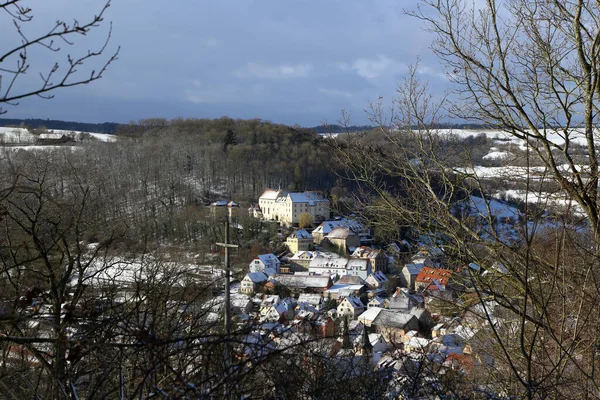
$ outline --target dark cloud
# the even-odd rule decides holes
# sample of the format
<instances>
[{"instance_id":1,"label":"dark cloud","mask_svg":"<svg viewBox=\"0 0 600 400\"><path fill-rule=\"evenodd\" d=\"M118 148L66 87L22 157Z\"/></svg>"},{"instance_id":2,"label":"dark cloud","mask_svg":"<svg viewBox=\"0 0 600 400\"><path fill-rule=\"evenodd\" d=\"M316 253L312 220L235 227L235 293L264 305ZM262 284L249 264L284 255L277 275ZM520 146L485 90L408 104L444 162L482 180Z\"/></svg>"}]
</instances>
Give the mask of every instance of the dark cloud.
<instances>
[{"instance_id":1,"label":"dark cloud","mask_svg":"<svg viewBox=\"0 0 600 400\"><path fill-rule=\"evenodd\" d=\"M422 28L420 22L404 15L398 2L366 2L355 0L318 2L244 1L202 1L182 0L170 3L154 0L114 1L107 15L114 27L111 50L121 45L121 55L102 80L81 88L59 92L52 101L25 100L16 108L9 108L10 116L51 118L87 121L112 121L125 122L147 117L216 117L227 115L236 118L259 118L292 124L315 125L325 120L336 121L341 109L352 110L357 123L364 123L367 117L360 111L380 96L390 99L397 83L406 74L407 66L421 56L422 75L431 81L434 88L442 89L447 85L441 68L428 49L431 38ZM81 18L97 9L102 0L54 0L51 7L45 4L33 6L38 25L51 22L60 16ZM70 50L79 51L98 46L106 33L105 27L87 41L78 41ZM14 31L0 21L0 34L14 37ZM45 60L46 54L41 53L36 60Z\"/></svg>"}]
</instances>

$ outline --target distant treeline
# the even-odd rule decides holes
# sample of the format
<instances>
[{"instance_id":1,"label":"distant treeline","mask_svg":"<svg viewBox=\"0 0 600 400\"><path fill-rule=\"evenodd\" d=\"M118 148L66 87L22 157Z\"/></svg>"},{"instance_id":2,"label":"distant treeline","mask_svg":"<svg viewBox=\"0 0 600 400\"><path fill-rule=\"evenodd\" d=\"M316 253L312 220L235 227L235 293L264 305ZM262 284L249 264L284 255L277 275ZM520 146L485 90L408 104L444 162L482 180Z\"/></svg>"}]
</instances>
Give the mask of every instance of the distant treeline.
<instances>
[{"instance_id":1,"label":"distant treeline","mask_svg":"<svg viewBox=\"0 0 600 400\"><path fill-rule=\"evenodd\" d=\"M130 131L133 124L121 124L113 122L92 123L44 119L20 119L0 118L0 126L18 126L22 124L29 127L34 128L44 127L48 129L67 130L104 133L113 133L118 134L119 127L125 125ZM296 129L300 129L306 132L313 132L319 134L326 133L355 132L368 131L377 127L366 125L343 126L334 124L332 125L322 125L310 127L305 127L295 126ZM487 127L482 125L465 123L461 124L440 124L436 127L442 129L447 129L451 128L458 129L493 129L493 127ZM163 119L158 118L140 121L138 125L145 125L147 121L168 121ZM258 121L275 125L280 125L265 120L255 119L252 121ZM199 121L211 121L208 119L189 119ZM175 119L172 121L178 121L182 119ZM227 116L223 118L229 119Z\"/></svg>"},{"instance_id":2,"label":"distant treeline","mask_svg":"<svg viewBox=\"0 0 600 400\"><path fill-rule=\"evenodd\" d=\"M44 127L48 129L52 129L74 131L94 132L99 133L114 133L119 125L120 124L112 122L98 123L90 123L67 121L44 119L18 119L0 118L0 126L6 127L11 126L19 127L22 124L27 127L36 128Z\"/></svg>"}]
</instances>

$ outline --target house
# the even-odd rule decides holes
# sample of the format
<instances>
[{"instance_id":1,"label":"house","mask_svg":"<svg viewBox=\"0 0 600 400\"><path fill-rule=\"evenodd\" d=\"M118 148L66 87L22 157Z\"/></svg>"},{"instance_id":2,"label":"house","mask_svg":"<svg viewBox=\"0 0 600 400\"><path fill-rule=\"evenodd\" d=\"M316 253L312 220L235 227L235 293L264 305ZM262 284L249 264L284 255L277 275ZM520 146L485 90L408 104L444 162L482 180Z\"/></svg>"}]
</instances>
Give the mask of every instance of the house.
<instances>
[{"instance_id":1,"label":"house","mask_svg":"<svg viewBox=\"0 0 600 400\"><path fill-rule=\"evenodd\" d=\"M370 265L373 272L377 272L388 273L389 259L385 252L379 249L374 249L370 247L364 246L360 246L352 253L352 257L363 258L369 260Z\"/></svg>"},{"instance_id":2,"label":"house","mask_svg":"<svg viewBox=\"0 0 600 400\"><path fill-rule=\"evenodd\" d=\"M293 319L295 314L294 310L296 306L295 300L288 298L278 302L278 303L261 308L261 320L269 322L281 322L288 321Z\"/></svg>"},{"instance_id":3,"label":"house","mask_svg":"<svg viewBox=\"0 0 600 400\"><path fill-rule=\"evenodd\" d=\"M257 272L250 272L241 280L239 292L243 294L252 295L257 289L260 285L265 283L268 279L268 276L264 272L261 271Z\"/></svg>"},{"instance_id":4,"label":"house","mask_svg":"<svg viewBox=\"0 0 600 400\"><path fill-rule=\"evenodd\" d=\"M359 236L361 242L368 242L370 237L371 232L363 227L358 221L352 219L343 218L335 220L322 222L318 227L314 229L312 233L314 242L316 244L320 244L323 239L334 229L337 227L348 227Z\"/></svg>"},{"instance_id":5,"label":"house","mask_svg":"<svg viewBox=\"0 0 600 400\"><path fill-rule=\"evenodd\" d=\"M431 340L424 338L413 336L408 341L404 342L404 351L409 352L414 352L427 353Z\"/></svg>"},{"instance_id":6,"label":"house","mask_svg":"<svg viewBox=\"0 0 600 400\"><path fill-rule=\"evenodd\" d=\"M385 274L379 270L375 271L368 276L366 280L366 283L369 288L369 289L373 290L381 288L389 281Z\"/></svg>"},{"instance_id":7,"label":"house","mask_svg":"<svg viewBox=\"0 0 600 400\"><path fill-rule=\"evenodd\" d=\"M210 204L209 208L213 217L228 217L230 221L233 218L239 216L239 212L240 208L239 204L233 201L228 201L220 200L214 202Z\"/></svg>"},{"instance_id":8,"label":"house","mask_svg":"<svg viewBox=\"0 0 600 400\"><path fill-rule=\"evenodd\" d=\"M373 308L369 308L357 317L357 320L365 325L365 326L370 327L373 321L377 316L382 309L383 308L371 307Z\"/></svg>"},{"instance_id":9,"label":"house","mask_svg":"<svg viewBox=\"0 0 600 400\"><path fill-rule=\"evenodd\" d=\"M309 264L308 269L310 273L332 276L336 275L339 276L347 275L346 266L348 262L347 258L340 257L336 255L326 254L320 254L312 259Z\"/></svg>"},{"instance_id":10,"label":"house","mask_svg":"<svg viewBox=\"0 0 600 400\"><path fill-rule=\"evenodd\" d=\"M443 290L448 283L453 272L454 271L439 268L423 267L415 279L415 289L422 291L426 289L433 289L437 288ZM435 288L430 285L434 284Z\"/></svg>"},{"instance_id":11,"label":"house","mask_svg":"<svg viewBox=\"0 0 600 400\"><path fill-rule=\"evenodd\" d=\"M413 307L421 306L423 304L423 300L422 296L409 293L406 288L397 288L396 292L393 294L389 300L389 308L392 310L397 310L405 312L409 312Z\"/></svg>"},{"instance_id":12,"label":"house","mask_svg":"<svg viewBox=\"0 0 600 400\"><path fill-rule=\"evenodd\" d=\"M261 219L263 218L262 212L259 206L257 205L252 204L248 209L248 212L249 216L254 218Z\"/></svg>"},{"instance_id":13,"label":"house","mask_svg":"<svg viewBox=\"0 0 600 400\"><path fill-rule=\"evenodd\" d=\"M325 236L328 242L345 252L351 252L355 250L360 244L360 239L357 233L356 233L347 227L340 226L333 229L330 233Z\"/></svg>"},{"instance_id":14,"label":"house","mask_svg":"<svg viewBox=\"0 0 600 400\"><path fill-rule=\"evenodd\" d=\"M435 323L431 316L430 312L423 308L415 307L410 310L410 314L414 315L418 319L420 332L426 333L430 331L433 326L434 328Z\"/></svg>"},{"instance_id":15,"label":"house","mask_svg":"<svg viewBox=\"0 0 600 400\"><path fill-rule=\"evenodd\" d=\"M310 250L313 246L313 239L312 235L303 229L299 229L294 231L291 235L286 238L286 243L291 253L296 253L300 251L306 251Z\"/></svg>"},{"instance_id":16,"label":"house","mask_svg":"<svg viewBox=\"0 0 600 400\"><path fill-rule=\"evenodd\" d=\"M356 258L350 258L346 265L346 275L353 275L359 277L365 281L372 271L368 260L364 259Z\"/></svg>"},{"instance_id":17,"label":"house","mask_svg":"<svg viewBox=\"0 0 600 400\"><path fill-rule=\"evenodd\" d=\"M415 281L422 268L426 266L424 264L420 264L410 263L411 264L406 264L402 270L403 284L411 290L415 290Z\"/></svg>"},{"instance_id":18,"label":"house","mask_svg":"<svg viewBox=\"0 0 600 400\"><path fill-rule=\"evenodd\" d=\"M401 343L403 338L406 333L412 330L417 330L419 327L418 319L414 315L385 309L381 309L379 313L370 324L376 328L376 332L382 334L388 343Z\"/></svg>"},{"instance_id":19,"label":"house","mask_svg":"<svg viewBox=\"0 0 600 400\"><path fill-rule=\"evenodd\" d=\"M324 295L331 299L335 299L340 300L346 297L351 296L359 296L365 292L366 286L361 284L340 284L336 283L330 287L327 291L325 291Z\"/></svg>"},{"instance_id":20,"label":"house","mask_svg":"<svg viewBox=\"0 0 600 400\"><path fill-rule=\"evenodd\" d=\"M279 259L273 254L264 254L260 255L250 263L249 268L250 272L263 272L269 275L276 274L280 274L280 269L281 263Z\"/></svg>"},{"instance_id":21,"label":"house","mask_svg":"<svg viewBox=\"0 0 600 400\"><path fill-rule=\"evenodd\" d=\"M297 251L292 257L288 258L288 262L297 269L302 269L307 270L311 261L321 253L318 251Z\"/></svg>"},{"instance_id":22,"label":"house","mask_svg":"<svg viewBox=\"0 0 600 400\"><path fill-rule=\"evenodd\" d=\"M367 260L355 258L351 259L341 257L327 256L321 255L314 258L309 265L309 272L311 273L335 276L353 275L359 277L363 280L367 278L371 271Z\"/></svg>"},{"instance_id":23,"label":"house","mask_svg":"<svg viewBox=\"0 0 600 400\"><path fill-rule=\"evenodd\" d=\"M299 215L307 213L312 216L313 221L322 221L330 218L330 202L321 194L317 192L306 192L298 193L272 189L266 189L259 198L259 206L262 212L263 218L267 220L278 221L284 225L288 226L297 225L299 221Z\"/></svg>"},{"instance_id":24,"label":"house","mask_svg":"<svg viewBox=\"0 0 600 400\"><path fill-rule=\"evenodd\" d=\"M364 285L367 283L360 276L352 275L343 275L334 283L337 285Z\"/></svg>"},{"instance_id":25,"label":"house","mask_svg":"<svg viewBox=\"0 0 600 400\"><path fill-rule=\"evenodd\" d=\"M368 334L368 339L371 345L371 349L372 353L381 354L386 352L388 348L387 343L381 334L375 333ZM354 341L354 345L355 351L360 352L360 348L363 346L364 338L362 337L357 337Z\"/></svg>"},{"instance_id":26,"label":"house","mask_svg":"<svg viewBox=\"0 0 600 400\"><path fill-rule=\"evenodd\" d=\"M249 297L241 294L231 295L231 305L233 314L247 314L251 312L253 303Z\"/></svg>"},{"instance_id":27,"label":"house","mask_svg":"<svg viewBox=\"0 0 600 400\"><path fill-rule=\"evenodd\" d=\"M366 307L358 297L353 295L347 297L339 304L337 308L337 312L338 318L343 318L341 317L347 316L351 319L356 319L361 313L365 311Z\"/></svg>"},{"instance_id":28,"label":"house","mask_svg":"<svg viewBox=\"0 0 600 400\"><path fill-rule=\"evenodd\" d=\"M313 293L322 294L333 285L329 275L301 275L295 274L293 275L278 275L273 277L273 281L289 289L293 294L308 293Z\"/></svg>"},{"instance_id":29,"label":"house","mask_svg":"<svg viewBox=\"0 0 600 400\"><path fill-rule=\"evenodd\" d=\"M297 332L306 335L321 337L333 337L335 332L335 323L331 317L327 315L320 315L309 313L310 314L296 315L296 320L294 326Z\"/></svg>"},{"instance_id":30,"label":"house","mask_svg":"<svg viewBox=\"0 0 600 400\"><path fill-rule=\"evenodd\" d=\"M322 295L318 294L307 293L303 293L298 296L298 297L297 301L299 305L302 304L306 304L311 306L318 310L321 306L323 301L323 299Z\"/></svg>"},{"instance_id":31,"label":"house","mask_svg":"<svg viewBox=\"0 0 600 400\"><path fill-rule=\"evenodd\" d=\"M370 308L376 307L383 308L388 308L390 303L387 299L385 300L378 296L375 296L374 298L369 301L367 305L369 309Z\"/></svg>"}]
</instances>

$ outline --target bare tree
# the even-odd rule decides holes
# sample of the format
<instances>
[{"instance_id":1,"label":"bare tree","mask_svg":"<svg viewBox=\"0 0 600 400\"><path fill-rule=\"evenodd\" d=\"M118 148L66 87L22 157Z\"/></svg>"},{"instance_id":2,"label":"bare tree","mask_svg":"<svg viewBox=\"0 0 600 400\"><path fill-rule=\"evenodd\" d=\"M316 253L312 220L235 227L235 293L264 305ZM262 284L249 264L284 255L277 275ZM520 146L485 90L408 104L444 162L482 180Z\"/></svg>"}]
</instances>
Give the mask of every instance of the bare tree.
<instances>
[{"instance_id":1,"label":"bare tree","mask_svg":"<svg viewBox=\"0 0 600 400\"><path fill-rule=\"evenodd\" d=\"M419 9L411 14L425 21L428 27L436 36L433 46L435 52L447 66L447 76L458 85L456 101L450 109L453 115L504 130L527 143L532 154L540 160L565 193L583 209L594 231L599 231L598 175L599 171L597 143L598 106L600 99L600 60L598 53L600 38L600 8L597 2L586 0L560 1L540 1L518 0L504 1L488 0L475 6L469 1L458 0L424 1ZM576 154L577 143L585 144L587 165L582 167Z\"/></svg>"},{"instance_id":2,"label":"bare tree","mask_svg":"<svg viewBox=\"0 0 600 400\"><path fill-rule=\"evenodd\" d=\"M469 149L457 139L436 128L445 116L442 104L432 96L425 85L417 79L418 67L412 67L408 79L398 87L398 97L389 113L378 103L371 104L371 117L380 127L381 138L375 141L373 135L356 135L334 141L337 157L347 168L348 178L356 182L364 191L357 196L359 210L381 227L405 228L443 250L446 264L456 272L458 298L438 300L454 305L453 312L460 312L478 332L471 342L480 366L472 384L480 389L484 386L488 395L504 393L510 396L531 398L580 396L582 389L586 396L598 396L596 347L600 293L596 284L600 266L593 218L589 218L590 224L573 224L568 205L553 216L539 210L548 210L548 195L543 195L548 183L557 182L550 167L534 167L529 164L507 178L521 181L527 194L540 199L534 206L526 202L518 209L488 198L485 193L490 184L478 174ZM465 266L475 262L488 272L482 275ZM528 160L538 154L529 139ZM497 214L500 207L512 210L509 217Z\"/></svg>"},{"instance_id":3,"label":"bare tree","mask_svg":"<svg viewBox=\"0 0 600 400\"><path fill-rule=\"evenodd\" d=\"M76 40L85 36L102 25L105 14L111 3L109 0L101 6L98 13L84 21L75 20L69 23L64 20L57 20L45 29L37 26L34 9L21 0L1 0L0 5L1 24L14 27L14 40L4 38L0 56L0 104L17 105L20 99L36 96L48 99L54 97L53 93L56 89L71 87L92 82L101 78L109 65L117 59L119 49L103 60L94 65L96 59L102 59L107 51L112 31L111 23L104 42L98 49L84 51L78 55L66 53L62 47L75 45ZM57 59L45 65L32 65L32 60L39 50L44 52L47 59L49 54L63 55L63 60ZM39 80L37 85L32 85L33 79L32 75L38 75ZM0 114L8 112L5 108L0 107Z\"/></svg>"}]
</instances>

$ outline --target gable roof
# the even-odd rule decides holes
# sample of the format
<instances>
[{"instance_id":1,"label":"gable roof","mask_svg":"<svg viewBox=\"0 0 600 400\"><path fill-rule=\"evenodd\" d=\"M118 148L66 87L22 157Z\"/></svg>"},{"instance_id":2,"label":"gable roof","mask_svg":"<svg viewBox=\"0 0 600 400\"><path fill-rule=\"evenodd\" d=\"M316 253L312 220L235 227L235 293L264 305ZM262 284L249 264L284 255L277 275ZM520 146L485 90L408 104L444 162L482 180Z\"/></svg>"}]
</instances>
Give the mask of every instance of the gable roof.
<instances>
[{"instance_id":1,"label":"gable roof","mask_svg":"<svg viewBox=\"0 0 600 400\"><path fill-rule=\"evenodd\" d=\"M411 264L406 264L404 268L408 271L410 275L418 275L422 269L423 267L424 269L425 265L420 263L409 263Z\"/></svg>"},{"instance_id":2,"label":"gable roof","mask_svg":"<svg viewBox=\"0 0 600 400\"><path fill-rule=\"evenodd\" d=\"M412 321L418 323L417 319L414 315L382 309L381 309L376 318L372 321L372 325L395 328L403 329Z\"/></svg>"},{"instance_id":3,"label":"gable roof","mask_svg":"<svg viewBox=\"0 0 600 400\"><path fill-rule=\"evenodd\" d=\"M274 276L274 280L282 285L289 287L300 288L324 288L329 286L330 280L330 276L318 275L280 275L275 277Z\"/></svg>"},{"instance_id":4,"label":"gable roof","mask_svg":"<svg viewBox=\"0 0 600 400\"><path fill-rule=\"evenodd\" d=\"M343 226L338 226L332 230L326 236L327 238L332 239L345 239L349 236L356 236L356 232L355 234L350 228Z\"/></svg>"},{"instance_id":5,"label":"gable roof","mask_svg":"<svg viewBox=\"0 0 600 400\"><path fill-rule=\"evenodd\" d=\"M377 317L383 308L377 307L372 307L370 308L369 308L358 316L357 320L361 322L372 321Z\"/></svg>"},{"instance_id":6,"label":"gable roof","mask_svg":"<svg viewBox=\"0 0 600 400\"><path fill-rule=\"evenodd\" d=\"M330 257L319 255L311 260L309 265L309 269L312 268L318 268L339 269L345 269L348 262L348 259L341 257Z\"/></svg>"},{"instance_id":7,"label":"gable roof","mask_svg":"<svg viewBox=\"0 0 600 400\"><path fill-rule=\"evenodd\" d=\"M448 283L450 277L453 271L445 269L425 267L423 267L417 276L415 280L417 282L427 283L427 284L437 281L437 284L444 286Z\"/></svg>"},{"instance_id":8,"label":"gable roof","mask_svg":"<svg viewBox=\"0 0 600 400\"><path fill-rule=\"evenodd\" d=\"M250 272L245 276L254 283L259 283L264 282L268 280L268 275L261 271L257 272Z\"/></svg>"},{"instance_id":9,"label":"gable roof","mask_svg":"<svg viewBox=\"0 0 600 400\"><path fill-rule=\"evenodd\" d=\"M308 203L311 205L321 202L329 202L321 193L315 192L292 192L287 195L293 203Z\"/></svg>"},{"instance_id":10,"label":"gable roof","mask_svg":"<svg viewBox=\"0 0 600 400\"><path fill-rule=\"evenodd\" d=\"M281 192L281 190L271 189L272 188L268 188L264 190L264 191L259 198L259 199L268 200L274 200L278 198Z\"/></svg>"},{"instance_id":11,"label":"gable roof","mask_svg":"<svg viewBox=\"0 0 600 400\"><path fill-rule=\"evenodd\" d=\"M383 283L388 281L388 279L383 272L379 271L375 271L377 272L370 274L368 278L367 279L371 278L375 280L378 283Z\"/></svg>"},{"instance_id":12,"label":"gable roof","mask_svg":"<svg viewBox=\"0 0 600 400\"><path fill-rule=\"evenodd\" d=\"M325 235L329 234L331 231L337 227L348 227L356 232L360 232L364 230L361 224L355 220L344 218L339 220L327 221L322 222L313 232L319 233Z\"/></svg>"},{"instance_id":13,"label":"gable roof","mask_svg":"<svg viewBox=\"0 0 600 400\"><path fill-rule=\"evenodd\" d=\"M353 257L370 258L375 258L379 256L379 255L384 253L379 249L374 249L367 246L359 246L352 254Z\"/></svg>"},{"instance_id":14,"label":"gable roof","mask_svg":"<svg viewBox=\"0 0 600 400\"><path fill-rule=\"evenodd\" d=\"M356 309L365 308L365 306L359 298L353 295L352 295L345 297L344 301L341 302L348 302L352 307Z\"/></svg>"},{"instance_id":15,"label":"gable roof","mask_svg":"<svg viewBox=\"0 0 600 400\"><path fill-rule=\"evenodd\" d=\"M263 264L267 265L272 264L277 264L281 262L279 260L274 254L270 253L268 254L257 255L259 256L257 257Z\"/></svg>"},{"instance_id":16,"label":"gable roof","mask_svg":"<svg viewBox=\"0 0 600 400\"><path fill-rule=\"evenodd\" d=\"M357 285L363 285L366 283L365 282L361 277L352 275L343 275L336 281L336 285L342 284Z\"/></svg>"},{"instance_id":17,"label":"gable roof","mask_svg":"<svg viewBox=\"0 0 600 400\"><path fill-rule=\"evenodd\" d=\"M317 294L303 293L299 295L298 299L298 303L308 303L308 304L316 306L321 304L323 299L321 295Z\"/></svg>"},{"instance_id":18,"label":"gable roof","mask_svg":"<svg viewBox=\"0 0 600 400\"><path fill-rule=\"evenodd\" d=\"M292 232L292 234L287 238L290 238L295 239L293 238L300 239L312 239L312 235L310 233L303 229L299 229Z\"/></svg>"}]
</instances>

